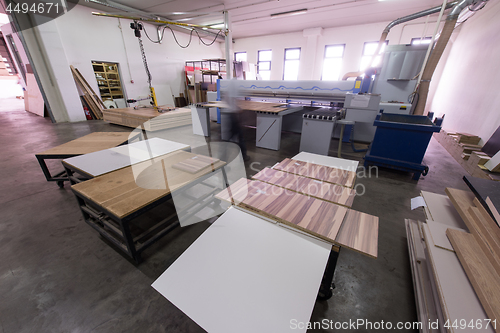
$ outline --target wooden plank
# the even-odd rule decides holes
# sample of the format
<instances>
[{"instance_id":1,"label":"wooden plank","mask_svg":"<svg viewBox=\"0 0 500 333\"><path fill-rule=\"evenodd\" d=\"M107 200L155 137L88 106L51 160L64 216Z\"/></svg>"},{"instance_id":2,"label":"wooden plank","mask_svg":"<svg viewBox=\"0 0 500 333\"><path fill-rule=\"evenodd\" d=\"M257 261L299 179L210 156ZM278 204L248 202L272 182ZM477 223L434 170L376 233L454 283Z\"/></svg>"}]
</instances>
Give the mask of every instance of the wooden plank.
<instances>
[{"instance_id":1,"label":"wooden plank","mask_svg":"<svg viewBox=\"0 0 500 333\"><path fill-rule=\"evenodd\" d=\"M493 215L498 225L499 223L500 225L500 214L489 197L487 197L485 201Z\"/></svg>"},{"instance_id":2,"label":"wooden plank","mask_svg":"<svg viewBox=\"0 0 500 333\"><path fill-rule=\"evenodd\" d=\"M79 77L82 81L89 89L94 97L96 97L96 101L100 104L102 108L105 108L105 106L101 99L100 99L93 89L88 83L84 77L81 73L76 67L75 70Z\"/></svg>"},{"instance_id":3,"label":"wooden plank","mask_svg":"<svg viewBox=\"0 0 500 333\"><path fill-rule=\"evenodd\" d=\"M500 231L493 220L489 216L472 192L458 190L447 188L446 191L457 210L466 224L470 232L475 238L482 250L491 257L492 265L498 272L500 275Z\"/></svg>"},{"instance_id":4,"label":"wooden plank","mask_svg":"<svg viewBox=\"0 0 500 333\"><path fill-rule=\"evenodd\" d=\"M321 181L273 169L265 168L251 178L265 182L307 195L320 199L342 205L351 208L356 192L350 188Z\"/></svg>"},{"instance_id":5,"label":"wooden plank","mask_svg":"<svg viewBox=\"0 0 500 333\"><path fill-rule=\"evenodd\" d=\"M206 168L211 167L213 172L215 164L221 160L201 155L197 155L190 158L172 165L173 168L193 174L201 171Z\"/></svg>"},{"instance_id":6,"label":"wooden plank","mask_svg":"<svg viewBox=\"0 0 500 333\"><path fill-rule=\"evenodd\" d=\"M328 167L321 165L290 159L287 158L272 168L276 170L279 170L298 175L331 183L353 188L354 184L356 173L351 171Z\"/></svg>"},{"instance_id":7,"label":"wooden plank","mask_svg":"<svg viewBox=\"0 0 500 333\"><path fill-rule=\"evenodd\" d=\"M86 198L120 218L127 216L145 206L165 196L200 177L213 171L210 169L205 169L195 174L191 174L172 168L172 164L180 162L196 155L183 151L178 151L127 167L109 173L72 186L72 189ZM217 170L226 164L225 162L219 161L214 165Z\"/></svg>"},{"instance_id":8,"label":"wooden plank","mask_svg":"<svg viewBox=\"0 0 500 333\"><path fill-rule=\"evenodd\" d=\"M418 223L420 222L408 219L405 219L405 223L407 234L408 247L412 272L413 283L419 318L422 323L435 322L439 319L438 309L439 301L434 299L430 277L428 270L428 266L425 258L424 243L420 236ZM432 328L427 325L422 325L422 332L428 332L437 333L441 332L439 328Z\"/></svg>"},{"instance_id":9,"label":"wooden plank","mask_svg":"<svg viewBox=\"0 0 500 333\"><path fill-rule=\"evenodd\" d=\"M335 240L339 244L346 246L352 249L363 249L359 251L375 258L377 257L378 247L378 225L379 221L378 217L349 209L345 217L339 232Z\"/></svg>"},{"instance_id":10,"label":"wooden plank","mask_svg":"<svg viewBox=\"0 0 500 333\"><path fill-rule=\"evenodd\" d=\"M103 119L102 110L101 106L100 105L97 101L97 95L95 98L94 95L93 90L87 85L86 81L72 65L70 65L71 70L76 81L79 84L83 91L87 93L89 98L88 102L89 106L93 109L93 111L98 118L99 119Z\"/></svg>"},{"instance_id":11,"label":"wooden plank","mask_svg":"<svg viewBox=\"0 0 500 333\"><path fill-rule=\"evenodd\" d=\"M238 107L245 110L258 111L263 112L278 113L282 111L286 110L287 106L283 103L278 103L262 102L256 101L238 100L237 103Z\"/></svg>"},{"instance_id":12,"label":"wooden plank","mask_svg":"<svg viewBox=\"0 0 500 333\"><path fill-rule=\"evenodd\" d=\"M37 154L35 155L80 155L115 147L127 142L132 132L95 132L50 149Z\"/></svg>"},{"instance_id":13,"label":"wooden plank","mask_svg":"<svg viewBox=\"0 0 500 333\"><path fill-rule=\"evenodd\" d=\"M488 257L492 265L500 276L500 241L493 232L495 232L487 227L487 223L482 216L482 215L478 208L474 207L469 207L469 213L474 220L476 228L472 233L479 245L483 251Z\"/></svg>"},{"instance_id":14,"label":"wooden plank","mask_svg":"<svg viewBox=\"0 0 500 333\"><path fill-rule=\"evenodd\" d=\"M473 235L463 232L449 229L447 234L466 273L486 313L491 320L498 320L500 317L500 276L491 265L486 255L476 241ZM500 332L500 326L497 326L496 332Z\"/></svg>"},{"instance_id":15,"label":"wooden plank","mask_svg":"<svg viewBox=\"0 0 500 333\"><path fill-rule=\"evenodd\" d=\"M372 257L377 257L378 229L378 218L367 214L352 211L343 206L317 199L260 181L249 181L245 179L241 179L220 193L216 197L275 220L279 222L305 232L334 244L341 245ZM336 239L342 225L343 229L339 240Z\"/></svg>"},{"instance_id":16,"label":"wooden plank","mask_svg":"<svg viewBox=\"0 0 500 333\"><path fill-rule=\"evenodd\" d=\"M469 221L473 220L468 212L469 207L473 207L474 205L473 203L474 195L471 191L467 191L459 190L451 188L446 188L445 191L448 196L461 217L471 232L475 229L474 224Z\"/></svg>"},{"instance_id":17,"label":"wooden plank","mask_svg":"<svg viewBox=\"0 0 500 333\"><path fill-rule=\"evenodd\" d=\"M132 107L127 108L111 109L103 110L104 120L111 123L134 128L142 126L147 130L153 131L170 128L188 125L192 123L191 116L191 112L190 108L185 108L177 109L162 113L160 113L152 107L147 107L135 109Z\"/></svg>"},{"instance_id":18,"label":"wooden plank","mask_svg":"<svg viewBox=\"0 0 500 333\"><path fill-rule=\"evenodd\" d=\"M463 318L468 323L472 320L475 322L478 318L485 319L487 315L484 310L470 282L455 253L436 247L429 234L429 230L427 224L422 224L427 252L431 270L433 275L444 320L448 320L452 324L456 319L458 323ZM476 332L494 332L491 326L485 328L484 321L481 329L473 330ZM448 327L447 332L463 332L463 330Z\"/></svg>"}]
</instances>

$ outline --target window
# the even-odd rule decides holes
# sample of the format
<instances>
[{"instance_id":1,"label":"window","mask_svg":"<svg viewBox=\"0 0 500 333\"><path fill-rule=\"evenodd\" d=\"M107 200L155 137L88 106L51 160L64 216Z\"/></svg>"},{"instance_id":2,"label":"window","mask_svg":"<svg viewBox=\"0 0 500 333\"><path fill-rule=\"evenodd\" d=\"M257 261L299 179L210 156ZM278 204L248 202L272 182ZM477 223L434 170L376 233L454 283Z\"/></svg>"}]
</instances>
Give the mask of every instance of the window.
<instances>
[{"instance_id":1,"label":"window","mask_svg":"<svg viewBox=\"0 0 500 333\"><path fill-rule=\"evenodd\" d=\"M270 80L271 67L272 51L270 50L261 50L263 51L258 51L258 72L263 80Z\"/></svg>"},{"instance_id":2,"label":"window","mask_svg":"<svg viewBox=\"0 0 500 333\"><path fill-rule=\"evenodd\" d=\"M325 51L323 67L322 80L326 80L331 81L339 80L341 69L343 55L345 47L345 43L341 45L329 45L325 47Z\"/></svg>"},{"instance_id":3,"label":"window","mask_svg":"<svg viewBox=\"0 0 500 333\"><path fill-rule=\"evenodd\" d=\"M284 72L283 76L283 80L297 80L298 78L299 67L300 59L300 54L301 48L288 48L290 49L285 49Z\"/></svg>"},{"instance_id":4,"label":"window","mask_svg":"<svg viewBox=\"0 0 500 333\"><path fill-rule=\"evenodd\" d=\"M375 67L380 65L381 64L382 56L377 56L374 60L372 64L369 63L378 46L379 42L365 42L363 49L363 53L361 61L360 70L361 71L363 71L370 67ZM385 42L382 46L379 52L379 54L383 54L384 50L388 43L388 41L385 41Z\"/></svg>"},{"instance_id":5,"label":"window","mask_svg":"<svg viewBox=\"0 0 500 333\"><path fill-rule=\"evenodd\" d=\"M245 52L236 52L234 55L234 61L240 62L245 61L246 63L247 59L247 53Z\"/></svg>"},{"instance_id":6,"label":"window","mask_svg":"<svg viewBox=\"0 0 500 333\"><path fill-rule=\"evenodd\" d=\"M411 43L413 45L419 45L428 44L430 43L432 38L430 37L425 37L423 38L412 38Z\"/></svg>"}]
</instances>

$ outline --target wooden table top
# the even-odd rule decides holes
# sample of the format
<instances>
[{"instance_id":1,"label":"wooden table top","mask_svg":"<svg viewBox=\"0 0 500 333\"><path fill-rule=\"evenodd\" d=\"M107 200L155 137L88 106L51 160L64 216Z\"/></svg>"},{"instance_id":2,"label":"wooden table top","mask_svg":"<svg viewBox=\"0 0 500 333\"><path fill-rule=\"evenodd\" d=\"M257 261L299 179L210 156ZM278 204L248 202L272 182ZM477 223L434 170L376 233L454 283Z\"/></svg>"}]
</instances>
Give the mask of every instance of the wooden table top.
<instances>
[{"instance_id":1,"label":"wooden table top","mask_svg":"<svg viewBox=\"0 0 500 333\"><path fill-rule=\"evenodd\" d=\"M178 151L169 154L151 159L92 179L72 186L72 190L121 219L146 206L166 196L172 192L201 177L212 172L212 168L206 168L194 174L172 168L172 164L178 163L197 155L183 151ZM227 163L219 161L214 164L214 169L218 170Z\"/></svg>"},{"instance_id":2,"label":"wooden table top","mask_svg":"<svg viewBox=\"0 0 500 333\"><path fill-rule=\"evenodd\" d=\"M276 103L255 101L238 100L236 104L237 104L239 108L246 110L255 111L275 113L278 113L287 109L287 105L284 103ZM211 101L213 102L203 103L199 105L206 107L212 107L227 108L231 107L224 101Z\"/></svg>"},{"instance_id":3,"label":"wooden table top","mask_svg":"<svg viewBox=\"0 0 500 333\"><path fill-rule=\"evenodd\" d=\"M77 139L70 141L66 143L37 154L35 155L81 155L115 147L128 141L132 132L126 131L128 132L94 132Z\"/></svg>"},{"instance_id":4,"label":"wooden table top","mask_svg":"<svg viewBox=\"0 0 500 333\"><path fill-rule=\"evenodd\" d=\"M329 242L349 248L371 257L377 257L378 247L378 217L349 209L344 206L318 199L263 182L257 181L252 181L242 178L223 191L216 195L216 197L275 220Z\"/></svg>"},{"instance_id":5,"label":"wooden table top","mask_svg":"<svg viewBox=\"0 0 500 333\"><path fill-rule=\"evenodd\" d=\"M342 169L327 167L327 166L300 161L287 158L272 168L294 174L327 182L340 185L351 188L353 187L356 176L356 172Z\"/></svg>"},{"instance_id":6,"label":"wooden table top","mask_svg":"<svg viewBox=\"0 0 500 333\"><path fill-rule=\"evenodd\" d=\"M111 114L126 115L127 117L131 117L140 119L146 121L159 116L163 115L171 117L178 116L186 116L186 114L191 114L191 110L188 108L180 108L165 112L159 112L152 107L143 107L136 109L133 107L128 107L126 108L117 108L107 109L103 110L103 114ZM165 106L160 106L160 108L168 108Z\"/></svg>"}]
</instances>

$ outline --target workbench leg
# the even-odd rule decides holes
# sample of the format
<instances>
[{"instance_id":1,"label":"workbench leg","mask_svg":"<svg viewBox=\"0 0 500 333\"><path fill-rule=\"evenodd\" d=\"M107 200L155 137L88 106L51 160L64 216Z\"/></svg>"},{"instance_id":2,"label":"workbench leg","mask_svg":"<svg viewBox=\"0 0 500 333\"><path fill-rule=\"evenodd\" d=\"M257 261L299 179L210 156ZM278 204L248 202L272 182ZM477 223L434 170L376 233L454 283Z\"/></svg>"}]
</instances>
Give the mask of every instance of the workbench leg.
<instances>
[{"instance_id":1,"label":"workbench leg","mask_svg":"<svg viewBox=\"0 0 500 333\"><path fill-rule=\"evenodd\" d=\"M342 143L344 134L345 124L341 124L341 126L339 140L337 157L340 158L341 158Z\"/></svg>"},{"instance_id":2,"label":"workbench leg","mask_svg":"<svg viewBox=\"0 0 500 333\"><path fill-rule=\"evenodd\" d=\"M340 251L340 247L333 246L331 250L326 268L323 277L318 294L318 299L322 300L326 300L332 297L333 294L332 289L334 288L333 281L336 266Z\"/></svg>"},{"instance_id":3,"label":"workbench leg","mask_svg":"<svg viewBox=\"0 0 500 333\"><path fill-rule=\"evenodd\" d=\"M47 181L50 181L52 177L45 162L45 159L41 157L37 156L36 157L45 176Z\"/></svg>"},{"instance_id":4,"label":"workbench leg","mask_svg":"<svg viewBox=\"0 0 500 333\"><path fill-rule=\"evenodd\" d=\"M137 253L132 235L130 229L129 222L120 220L120 225L121 229L127 249L129 254L135 262L137 264L141 263L141 258L139 253Z\"/></svg>"}]
</instances>

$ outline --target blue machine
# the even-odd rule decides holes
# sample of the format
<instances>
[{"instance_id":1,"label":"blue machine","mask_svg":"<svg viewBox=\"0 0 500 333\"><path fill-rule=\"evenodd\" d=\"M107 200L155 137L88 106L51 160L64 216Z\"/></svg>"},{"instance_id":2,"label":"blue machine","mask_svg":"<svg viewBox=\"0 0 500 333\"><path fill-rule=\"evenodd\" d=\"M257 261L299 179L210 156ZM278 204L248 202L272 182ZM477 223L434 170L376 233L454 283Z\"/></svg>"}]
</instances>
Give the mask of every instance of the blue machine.
<instances>
[{"instance_id":1,"label":"blue machine","mask_svg":"<svg viewBox=\"0 0 500 333\"><path fill-rule=\"evenodd\" d=\"M421 164L433 132L439 132L442 128L436 125L426 116L408 115L384 113L376 117L374 124L377 127L374 139L365 157L365 167L369 165L375 165L414 173L413 179L418 180L421 174L427 175L428 166Z\"/></svg>"}]
</instances>

